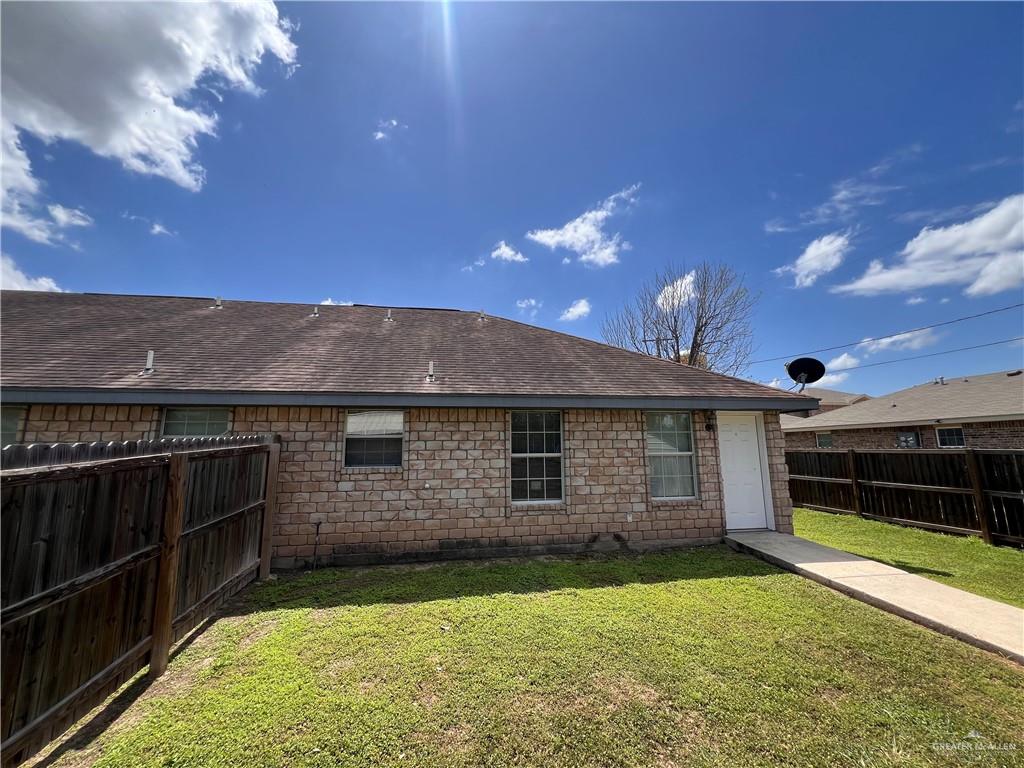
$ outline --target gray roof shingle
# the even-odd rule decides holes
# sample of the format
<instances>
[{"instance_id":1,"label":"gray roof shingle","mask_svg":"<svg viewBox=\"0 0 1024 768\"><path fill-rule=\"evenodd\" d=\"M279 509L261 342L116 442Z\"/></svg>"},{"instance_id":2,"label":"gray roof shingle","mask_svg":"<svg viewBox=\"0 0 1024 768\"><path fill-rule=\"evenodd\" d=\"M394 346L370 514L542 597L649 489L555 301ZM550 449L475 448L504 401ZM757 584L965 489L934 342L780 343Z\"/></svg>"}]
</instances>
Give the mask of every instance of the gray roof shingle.
<instances>
[{"instance_id":1,"label":"gray roof shingle","mask_svg":"<svg viewBox=\"0 0 1024 768\"><path fill-rule=\"evenodd\" d=\"M507 319L459 310L392 308L393 323L385 320L387 308L371 306L319 306L319 317L311 316L313 305L225 300L221 309L212 309L213 299L145 296L4 291L2 295L2 383L8 400L15 396L9 388L258 393L393 393L401 395L489 395L654 398L745 398L773 407L804 409L814 406L814 401L747 381L676 364ZM155 371L140 377L147 350L155 350ZM429 360L435 362L435 382L425 381Z\"/></svg>"},{"instance_id":2,"label":"gray roof shingle","mask_svg":"<svg viewBox=\"0 0 1024 768\"><path fill-rule=\"evenodd\" d=\"M945 379L945 384L930 382L806 418L782 417L783 431L826 431L832 429L848 429L878 425L918 424L938 421L949 422L975 422L989 419L1024 418L1024 375L1019 371L1005 371L996 373Z\"/></svg>"}]
</instances>

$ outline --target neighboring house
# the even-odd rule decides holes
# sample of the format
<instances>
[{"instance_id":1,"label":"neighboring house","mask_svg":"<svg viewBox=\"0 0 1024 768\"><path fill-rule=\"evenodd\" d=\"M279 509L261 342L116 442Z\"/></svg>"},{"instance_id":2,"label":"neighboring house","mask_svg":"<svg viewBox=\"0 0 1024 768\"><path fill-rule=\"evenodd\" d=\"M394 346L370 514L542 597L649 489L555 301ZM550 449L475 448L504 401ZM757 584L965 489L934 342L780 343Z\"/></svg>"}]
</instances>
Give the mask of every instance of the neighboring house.
<instances>
[{"instance_id":1,"label":"neighboring house","mask_svg":"<svg viewBox=\"0 0 1024 768\"><path fill-rule=\"evenodd\" d=\"M628 547L636 549L720 541L727 528L792 529L780 412L816 407L809 398L481 313L451 310L218 301L208 299L4 291L2 303L2 370L4 438L19 441L127 440L172 435L272 432L282 441L273 563L280 568L309 563L316 548L326 562L345 563Z\"/></svg>"},{"instance_id":2,"label":"neighboring house","mask_svg":"<svg viewBox=\"0 0 1024 768\"><path fill-rule=\"evenodd\" d=\"M793 412L791 416L812 416L819 413L831 411L871 399L867 394L848 393L824 388L807 387L802 391L805 396L816 398L819 402L818 408L807 411Z\"/></svg>"},{"instance_id":3,"label":"neighboring house","mask_svg":"<svg viewBox=\"0 0 1024 768\"><path fill-rule=\"evenodd\" d=\"M807 418L781 417L787 448L893 449L899 448L1024 448L1024 376L1020 370L948 379L944 378Z\"/></svg>"}]
</instances>

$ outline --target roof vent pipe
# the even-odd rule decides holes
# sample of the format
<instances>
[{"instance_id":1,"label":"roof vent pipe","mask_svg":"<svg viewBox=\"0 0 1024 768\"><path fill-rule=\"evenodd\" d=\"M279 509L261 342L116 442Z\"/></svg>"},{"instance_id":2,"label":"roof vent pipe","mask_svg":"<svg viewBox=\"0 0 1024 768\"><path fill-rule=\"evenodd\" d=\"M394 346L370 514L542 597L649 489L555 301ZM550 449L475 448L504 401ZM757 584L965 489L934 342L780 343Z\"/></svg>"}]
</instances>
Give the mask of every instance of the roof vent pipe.
<instances>
[{"instance_id":1,"label":"roof vent pipe","mask_svg":"<svg viewBox=\"0 0 1024 768\"><path fill-rule=\"evenodd\" d=\"M215 304L210 307L212 309L223 309L222 298L218 296L215 300Z\"/></svg>"},{"instance_id":2,"label":"roof vent pipe","mask_svg":"<svg viewBox=\"0 0 1024 768\"><path fill-rule=\"evenodd\" d=\"M385 322L394 322L393 318L392 317L392 310L389 308L386 313Z\"/></svg>"},{"instance_id":3,"label":"roof vent pipe","mask_svg":"<svg viewBox=\"0 0 1024 768\"><path fill-rule=\"evenodd\" d=\"M424 380L428 383L432 383L435 381L434 368L434 362L429 360L428 367L428 373Z\"/></svg>"},{"instance_id":4,"label":"roof vent pipe","mask_svg":"<svg viewBox=\"0 0 1024 768\"><path fill-rule=\"evenodd\" d=\"M148 350L147 354L146 363L144 369L138 373L138 376L146 376L152 374L154 371L154 366L155 354L154 350Z\"/></svg>"},{"instance_id":5,"label":"roof vent pipe","mask_svg":"<svg viewBox=\"0 0 1024 768\"><path fill-rule=\"evenodd\" d=\"M319 311L319 307L318 306L314 306L310 316L316 318L320 317Z\"/></svg>"}]
</instances>

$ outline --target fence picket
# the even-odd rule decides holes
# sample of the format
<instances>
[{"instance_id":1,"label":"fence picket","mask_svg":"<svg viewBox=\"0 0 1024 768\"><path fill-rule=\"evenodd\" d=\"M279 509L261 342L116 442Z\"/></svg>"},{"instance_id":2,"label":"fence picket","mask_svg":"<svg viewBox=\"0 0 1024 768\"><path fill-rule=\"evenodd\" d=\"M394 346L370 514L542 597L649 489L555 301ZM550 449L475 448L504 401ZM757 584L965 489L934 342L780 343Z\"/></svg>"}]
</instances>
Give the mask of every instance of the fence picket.
<instances>
[{"instance_id":1,"label":"fence picket","mask_svg":"<svg viewBox=\"0 0 1024 768\"><path fill-rule=\"evenodd\" d=\"M1024 546L1024 450L1001 450L903 449L899 450L791 450L786 452L791 500L794 504L831 512L850 513L894 523L950 533L980 535L988 544Z\"/></svg>"},{"instance_id":2,"label":"fence picket","mask_svg":"<svg viewBox=\"0 0 1024 768\"><path fill-rule=\"evenodd\" d=\"M224 438L13 446L3 449L0 477L3 579L0 597L0 633L2 637L2 765L16 766L61 733L148 662L152 676L164 671L172 642L201 621L270 564L263 527L270 526L265 493L273 487L267 474L270 455L280 450L269 435Z\"/></svg>"}]
</instances>

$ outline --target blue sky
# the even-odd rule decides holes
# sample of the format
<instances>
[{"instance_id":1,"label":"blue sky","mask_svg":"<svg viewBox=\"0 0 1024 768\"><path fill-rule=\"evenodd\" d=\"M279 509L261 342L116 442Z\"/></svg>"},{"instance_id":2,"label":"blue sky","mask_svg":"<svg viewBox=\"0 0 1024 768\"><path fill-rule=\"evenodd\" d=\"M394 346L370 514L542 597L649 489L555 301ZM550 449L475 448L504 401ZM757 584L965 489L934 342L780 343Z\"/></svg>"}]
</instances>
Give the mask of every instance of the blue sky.
<instances>
[{"instance_id":1,"label":"blue sky","mask_svg":"<svg viewBox=\"0 0 1024 768\"><path fill-rule=\"evenodd\" d=\"M728 262L759 291L755 359L776 357L911 328L1021 302L1024 253L1024 5L1018 4L451 4L319 4L283 4L243 12L209 9L213 39L162 6L120 11L93 5L3 8L4 208L4 287L54 285L66 290L213 296L317 303L323 300L477 309L599 339L601 320L665 263ZM1014 344L887 366L835 373L834 387L877 394L933 378L1021 366L1024 347ZM862 364L1021 336L1020 309L882 344L845 349ZM785 376L779 361L751 366L750 377L763 381Z\"/></svg>"}]
</instances>

